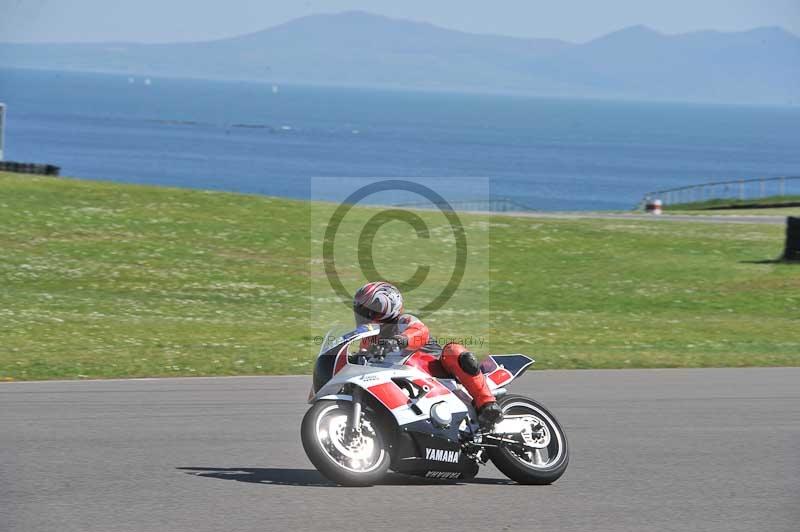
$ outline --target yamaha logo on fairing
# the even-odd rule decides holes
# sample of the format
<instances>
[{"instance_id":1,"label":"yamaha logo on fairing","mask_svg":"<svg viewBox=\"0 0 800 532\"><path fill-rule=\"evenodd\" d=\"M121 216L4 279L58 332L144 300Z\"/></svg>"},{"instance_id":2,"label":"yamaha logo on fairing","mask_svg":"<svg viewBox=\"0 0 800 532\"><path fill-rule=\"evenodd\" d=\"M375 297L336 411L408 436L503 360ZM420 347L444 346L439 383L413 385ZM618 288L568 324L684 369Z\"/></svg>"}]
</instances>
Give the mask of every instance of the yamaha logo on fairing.
<instances>
[{"instance_id":1,"label":"yamaha logo on fairing","mask_svg":"<svg viewBox=\"0 0 800 532\"><path fill-rule=\"evenodd\" d=\"M426 448L426 459L434 461L446 462L453 463L458 463L460 458L460 451L452 451L440 449L436 449Z\"/></svg>"}]
</instances>

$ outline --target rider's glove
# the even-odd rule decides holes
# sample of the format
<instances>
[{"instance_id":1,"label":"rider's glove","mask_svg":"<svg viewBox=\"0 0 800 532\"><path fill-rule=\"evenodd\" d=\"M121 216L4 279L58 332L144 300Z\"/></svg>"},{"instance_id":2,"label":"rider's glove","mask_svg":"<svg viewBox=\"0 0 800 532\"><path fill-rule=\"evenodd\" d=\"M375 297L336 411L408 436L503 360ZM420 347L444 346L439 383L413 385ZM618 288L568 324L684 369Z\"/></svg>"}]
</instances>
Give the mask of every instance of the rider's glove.
<instances>
[{"instance_id":1,"label":"rider's glove","mask_svg":"<svg viewBox=\"0 0 800 532\"><path fill-rule=\"evenodd\" d=\"M396 341L398 346L400 349L404 349L408 347L408 338L404 335L396 335L391 338Z\"/></svg>"},{"instance_id":2,"label":"rider's glove","mask_svg":"<svg viewBox=\"0 0 800 532\"><path fill-rule=\"evenodd\" d=\"M383 351L386 353L397 350L400 345L394 337L392 338L382 338L378 340L378 345L382 347Z\"/></svg>"}]
</instances>

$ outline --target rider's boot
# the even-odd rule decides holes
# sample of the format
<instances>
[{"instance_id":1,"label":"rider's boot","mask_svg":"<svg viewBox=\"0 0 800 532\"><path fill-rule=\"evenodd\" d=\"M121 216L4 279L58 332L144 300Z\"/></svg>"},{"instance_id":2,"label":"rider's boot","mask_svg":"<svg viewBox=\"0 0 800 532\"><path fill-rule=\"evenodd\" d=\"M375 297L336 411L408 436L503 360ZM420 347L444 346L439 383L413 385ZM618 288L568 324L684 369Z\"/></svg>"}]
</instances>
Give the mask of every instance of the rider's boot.
<instances>
[{"instance_id":1,"label":"rider's boot","mask_svg":"<svg viewBox=\"0 0 800 532\"><path fill-rule=\"evenodd\" d=\"M478 411L478 421L482 429L487 430L491 430L495 424L501 421L503 417L502 410L495 400L483 405Z\"/></svg>"},{"instance_id":2,"label":"rider's boot","mask_svg":"<svg viewBox=\"0 0 800 532\"><path fill-rule=\"evenodd\" d=\"M502 419L502 412L486 382L485 375L481 372L476 356L458 344L451 343L446 345L443 349L441 360L442 365L447 372L455 377L467 390L473 399L473 403L478 412L478 420L482 428L490 430L493 425Z\"/></svg>"}]
</instances>

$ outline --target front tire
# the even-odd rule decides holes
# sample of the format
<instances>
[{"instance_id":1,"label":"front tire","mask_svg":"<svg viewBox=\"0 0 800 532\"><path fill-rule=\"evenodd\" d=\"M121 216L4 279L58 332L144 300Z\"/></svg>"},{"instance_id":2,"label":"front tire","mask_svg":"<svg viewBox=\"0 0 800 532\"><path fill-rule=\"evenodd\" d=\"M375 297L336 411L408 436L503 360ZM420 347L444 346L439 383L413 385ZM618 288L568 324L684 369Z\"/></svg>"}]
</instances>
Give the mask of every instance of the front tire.
<instances>
[{"instance_id":1,"label":"front tire","mask_svg":"<svg viewBox=\"0 0 800 532\"><path fill-rule=\"evenodd\" d=\"M521 484L540 485L550 484L560 478L566 470L569 460L569 451L566 437L558 421L543 405L527 397L516 395L507 395L498 399L498 405L502 408L504 415L526 415L535 420L532 426L532 440L538 446L532 450L527 446L489 448L489 456L496 467L509 478Z\"/></svg>"},{"instance_id":2,"label":"front tire","mask_svg":"<svg viewBox=\"0 0 800 532\"><path fill-rule=\"evenodd\" d=\"M362 430L360 435L351 437L348 430L349 420L353 407L351 402L324 400L313 404L304 417L301 426L301 439L307 456L321 474L330 480L346 486L368 486L377 483L385 476L390 464L390 453L380 426L367 410L362 411Z\"/></svg>"}]
</instances>

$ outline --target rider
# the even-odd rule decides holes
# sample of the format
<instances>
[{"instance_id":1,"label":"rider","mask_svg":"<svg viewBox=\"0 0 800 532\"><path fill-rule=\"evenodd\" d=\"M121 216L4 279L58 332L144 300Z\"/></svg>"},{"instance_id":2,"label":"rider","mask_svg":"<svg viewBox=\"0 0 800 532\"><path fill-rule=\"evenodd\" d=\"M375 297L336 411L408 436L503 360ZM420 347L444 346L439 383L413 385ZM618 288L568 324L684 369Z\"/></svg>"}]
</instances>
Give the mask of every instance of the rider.
<instances>
[{"instance_id":1,"label":"rider","mask_svg":"<svg viewBox=\"0 0 800 532\"><path fill-rule=\"evenodd\" d=\"M390 283L381 281L369 283L358 289L354 296L353 306L356 323L360 324L373 322L380 324L381 330L379 336L363 339L361 347L365 349L376 343L389 344L396 343L399 348L414 351L421 349L429 343L429 330L418 318L404 312L403 299L399 290ZM502 412L487 384L475 355L458 343L449 343L444 346L439 360L446 373L455 378L463 385L472 397L474 405L478 412L478 421L482 427L488 428L502 419Z\"/></svg>"}]
</instances>

